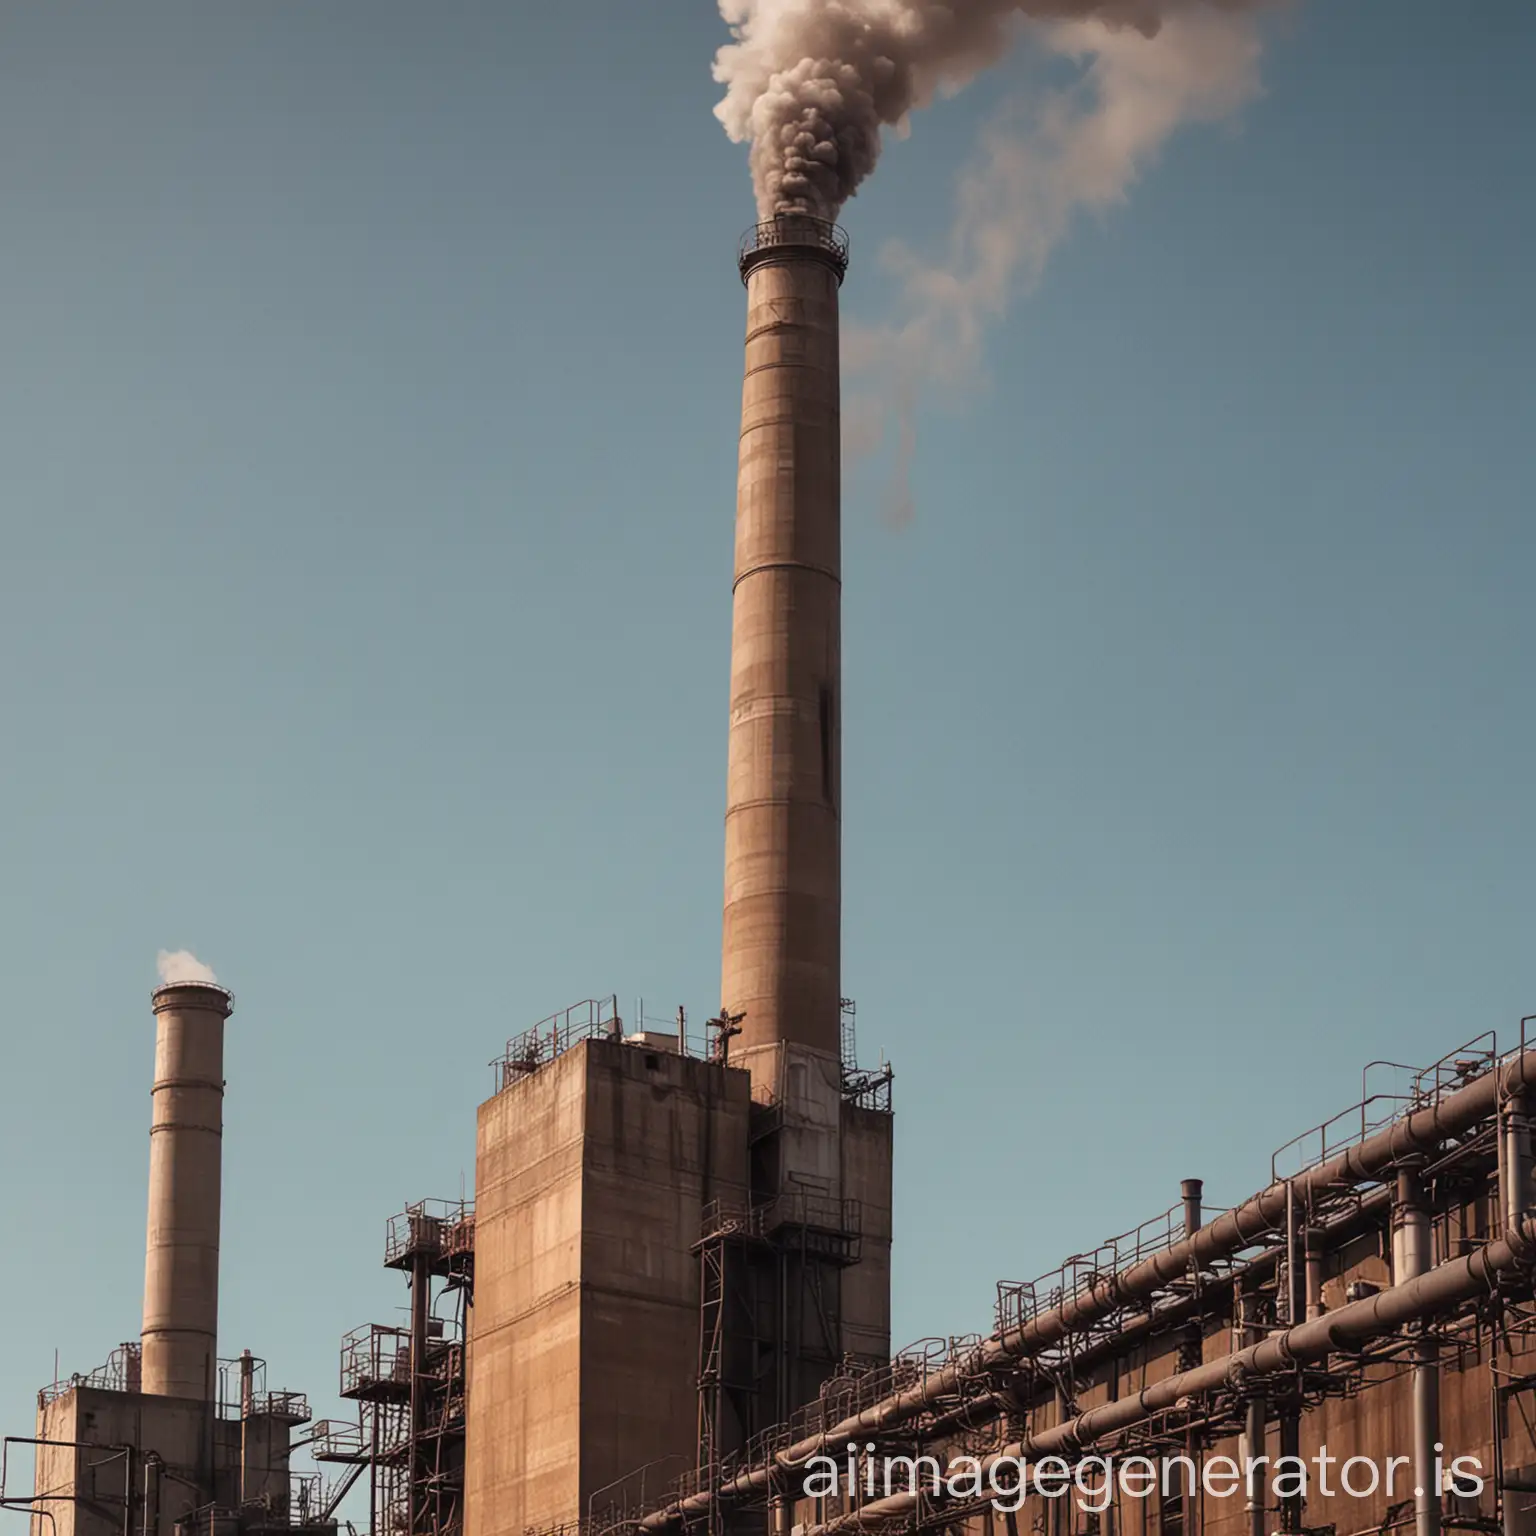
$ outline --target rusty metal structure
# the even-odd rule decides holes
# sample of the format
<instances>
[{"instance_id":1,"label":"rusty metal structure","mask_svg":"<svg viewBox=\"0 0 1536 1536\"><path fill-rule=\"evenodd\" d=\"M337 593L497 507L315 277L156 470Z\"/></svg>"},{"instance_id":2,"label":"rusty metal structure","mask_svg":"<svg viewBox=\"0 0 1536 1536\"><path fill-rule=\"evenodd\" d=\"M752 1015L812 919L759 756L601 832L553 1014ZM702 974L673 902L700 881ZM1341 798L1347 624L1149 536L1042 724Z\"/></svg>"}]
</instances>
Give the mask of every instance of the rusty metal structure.
<instances>
[{"instance_id":1,"label":"rusty metal structure","mask_svg":"<svg viewBox=\"0 0 1536 1536\"><path fill-rule=\"evenodd\" d=\"M317 1462L345 1466L340 1495L366 1476L369 1500L369 1531L385 1536L453 1536L463 1528L463 1508L467 1333L474 1286L475 1218L473 1201L420 1200L391 1218L386 1231L384 1265L408 1278L410 1306L408 1327L366 1323L345 1336L341 1347L340 1396L358 1405L355 1421L326 1420L316 1425L310 1452Z\"/></svg>"},{"instance_id":2,"label":"rusty metal structure","mask_svg":"<svg viewBox=\"0 0 1536 1536\"><path fill-rule=\"evenodd\" d=\"M705 1209L698 1243L700 1320L698 1437L694 1467L706 1480L771 1423L781 1422L856 1359L843 1328L842 1277L863 1259L864 1203L792 1174L786 1181L754 1180L740 1203L713 1200ZM857 1065L854 1001L840 999L840 1088L844 1115L863 1111L877 1125L891 1113L892 1068L868 1070ZM768 1142L783 1128L784 1106L771 1101L754 1106L752 1135L757 1143Z\"/></svg>"},{"instance_id":3,"label":"rusty metal structure","mask_svg":"<svg viewBox=\"0 0 1536 1536\"><path fill-rule=\"evenodd\" d=\"M1000 1284L993 1330L987 1337L931 1341L877 1368L829 1380L819 1396L722 1463L701 1453L700 1468L649 1507L614 1502L588 1522L589 1530L653 1535L702 1529L800 1530L808 1536L991 1528L1001 1518L990 1499L948 1496L948 1472L970 1458L982 1469L1056 1455L1070 1467L1094 1455L1186 1456L1197 1466L1245 1446L1300 1456L1328 1438L1345 1457L1410 1452L1416 1492L1356 1500L1357 1532L1499 1530L1513 1536L1536 1527L1536 1192L1532 1189L1530 1095L1536 1091L1536 1058L1523 1021L1512 1049L1485 1035L1389 1088L1381 1079L1407 1071L1373 1063L1355 1106L1279 1149L1264 1189L1226 1209L1209 1208L1201 1180L1185 1180L1176 1206L1030 1283ZM1006 1525L1078 1536L1129 1526L1143 1532L1340 1532L1325 1501L1266 1490L1225 1508L1187 1492L1091 1517L1030 1491ZM939 1475L933 1487L808 1497L804 1471L814 1456L864 1468L890 1455L933 1458ZM1470 1498L1435 1474L1441 1448L1479 1458L1488 1475L1482 1494Z\"/></svg>"}]
</instances>

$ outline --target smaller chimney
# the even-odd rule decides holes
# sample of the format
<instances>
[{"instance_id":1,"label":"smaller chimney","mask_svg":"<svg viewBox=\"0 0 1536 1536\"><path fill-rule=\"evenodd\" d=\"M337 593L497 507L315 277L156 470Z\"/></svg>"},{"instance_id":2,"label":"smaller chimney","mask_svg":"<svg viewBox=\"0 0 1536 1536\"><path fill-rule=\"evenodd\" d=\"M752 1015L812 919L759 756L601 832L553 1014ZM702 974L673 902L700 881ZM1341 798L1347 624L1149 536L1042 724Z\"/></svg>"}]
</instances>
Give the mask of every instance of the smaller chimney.
<instances>
[{"instance_id":1,"label":"smaller chimney","mask_svg":"<svg viewBox=\"0 0 1536 1536\"><path fill-rule=\"evenodd\" d=\"M1196 1178L1191 1178L1181 1181L1181 1198L1183 1209L1184 1232L1186 1237L1192 1236L1202 1225L1203 1180Z\"/></svg>"},{"instance_id":2,"label":"smaller chimney","mask_svg":"<svg viewBox=\"0 0 1536 1536\"><path fill-rule=\"evenodd\" d=\"M151 998L157 1029L152 1121L142 1347L142 1390L146 1394L212 1401L216 1386L224 1025L234 1006L231 993L208 982L176 982L157 989Z\"/></svg>"}]
</instances>

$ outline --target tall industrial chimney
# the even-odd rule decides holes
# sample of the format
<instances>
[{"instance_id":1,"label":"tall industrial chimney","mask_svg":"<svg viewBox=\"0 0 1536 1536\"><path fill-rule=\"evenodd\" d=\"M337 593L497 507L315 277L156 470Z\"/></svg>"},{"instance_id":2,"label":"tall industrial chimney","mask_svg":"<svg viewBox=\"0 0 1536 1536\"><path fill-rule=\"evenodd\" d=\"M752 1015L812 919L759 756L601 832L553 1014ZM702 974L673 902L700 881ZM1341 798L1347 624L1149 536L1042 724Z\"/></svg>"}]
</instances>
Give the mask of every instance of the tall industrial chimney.
<instances>
[{"instance_id":1,"label":"tall industrial chimney","mask_svg":"<svg viewBox=\"0 0 1536 1536\"><path fill-rule=\"evenodd\" d=\"M722 999L726 1013L742 1016L740 1046L732 1055L775 1092L788 1045L836 1062L840 1037L840 454L838 294L847 265L848 243L837 227L805 215L780 215L748 232L739 254L748 307L737 504L726 832Z\"/></svg>"},{"instance_id":2,"label":"tall industrial chimney","mask_svg":"<svg viewBox=\"0 0 1536 1536\"><path fill-rule=\"evenodd\" d=\"M196 982L165 985L152 994L157 1025L142 1342L142 1391L151 1394L209 1401L214 1397L217 1347L224 1027L233 1005L232 995L214 984Z\"/></svg>"}]
</instances>

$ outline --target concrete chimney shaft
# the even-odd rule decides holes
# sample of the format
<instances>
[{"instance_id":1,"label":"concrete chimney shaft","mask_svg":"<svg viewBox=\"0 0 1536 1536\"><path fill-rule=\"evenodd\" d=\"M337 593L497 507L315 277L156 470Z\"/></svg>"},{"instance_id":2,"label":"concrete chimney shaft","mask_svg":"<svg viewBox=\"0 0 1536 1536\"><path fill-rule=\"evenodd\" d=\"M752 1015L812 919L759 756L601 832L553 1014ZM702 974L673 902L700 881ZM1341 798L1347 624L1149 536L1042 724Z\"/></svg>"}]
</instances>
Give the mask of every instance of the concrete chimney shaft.
<instances>
[{"instance_id":1,"label":"concrete chimney shaft","mask_svg":"<svg viewBox=\"0 0 1536 1536\"><path fill-rule=\"evenodd\" d=\"M224 1026L233 1006L230 993L212 984L186 983L163 986L152 995L157 1028L151 1143L142 1352L142 1390L147 1394L211 1401L215 1391L218 1303Z\"/></svg>"},{"instance_id":2,"label":"concrete chimney shaft","mask_svg":"<svg viewBox=\"0 0 1536 1536\"><path fill-rule=\"evenodd\" d=\"M793 1045L836 1059L840 1041L840 442L838 297L848 249L841 231L817 219L786 214L749 232L740 253L748 307L737 504L726 832L722 999L726 1011L743 1014L741 1040L732 1054L759 1077L777 1073L778 1046Z\"/></svg>"}]
</instances>

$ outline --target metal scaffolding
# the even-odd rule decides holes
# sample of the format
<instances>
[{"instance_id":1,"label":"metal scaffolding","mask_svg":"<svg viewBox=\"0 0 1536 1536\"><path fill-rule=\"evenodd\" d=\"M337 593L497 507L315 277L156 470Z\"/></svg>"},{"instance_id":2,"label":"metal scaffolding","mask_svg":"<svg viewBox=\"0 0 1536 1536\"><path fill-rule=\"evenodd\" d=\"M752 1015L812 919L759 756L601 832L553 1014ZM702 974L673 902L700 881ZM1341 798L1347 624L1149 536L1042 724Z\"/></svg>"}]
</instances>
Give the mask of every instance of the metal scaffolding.
<instances>
[{"instance_id":1,"label":"metal scaffolding","mask_svg":"<svg viewBox=\"0 0 1536 1536\"><path fill-rule=\"evenodd\" d=\"M416 1202L390 1219L386 1233L384 1264L409 1278L410 1325L365 1324L344 1337L341 1355L341 1395L359 1404L356 1422L323 1422L315 1427L311 1453L317 1461L347 1465L368 1478L371 1536L455 1536L463 1527L466 1348L473 1297L475 1217L472 1200Z\"/></svg>"}]
</instances>

